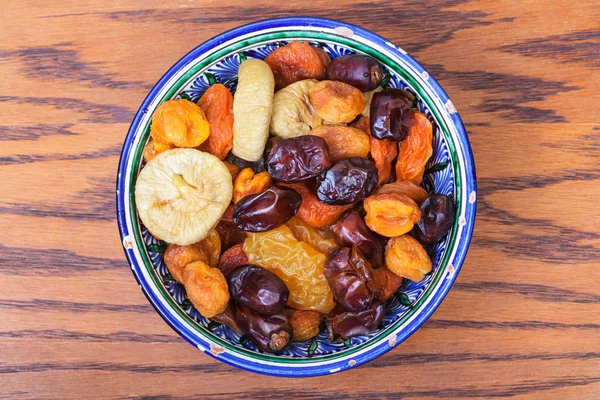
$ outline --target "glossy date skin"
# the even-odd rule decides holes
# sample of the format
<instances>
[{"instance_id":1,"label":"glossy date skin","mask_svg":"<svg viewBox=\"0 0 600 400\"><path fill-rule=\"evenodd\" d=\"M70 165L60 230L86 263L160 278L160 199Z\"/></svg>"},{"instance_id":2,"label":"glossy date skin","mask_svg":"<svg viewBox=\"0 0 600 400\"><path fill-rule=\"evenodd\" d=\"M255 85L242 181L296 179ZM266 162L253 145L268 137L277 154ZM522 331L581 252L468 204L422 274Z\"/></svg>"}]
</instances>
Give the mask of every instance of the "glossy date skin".
<instances>
[{"instance_id":1,"label":"glossy date skin","mask_svg":"<svg viewBox=\"0 0 600 400\"><path fill-rule=\"evenodd\" d=\"M297 182L320 175L324 171L331 167L331 163L328 148L325 140L319 137L311 135L306 135L293 138L283 139L279 140L273 144L267 159L267 169L271 178L287 183L293 183Z\"/></svg>"},{"instance_id":2,"label":"glossy date skin","mask_svg":"<svg viewBox=\"0 0 600 400\"><path fill-rule=\"evenodd\" d=\"M339 246L344 246L351 247L356 245L366 258L370 260L374 268L376 268L383 265L384 245L384 239L380 236L370 230L357 210L348 210L341 215L337 222L330 227L336 241Z\"/></svg>"},{"instance_id":3,"label":"glossy date skin","mask_svg":"<svg viewBox=\"0 0 600 400\"><path fill-rule=\"evenodd\" d=\"M363 200L371 194L376 188L378 181L378 172L373 161L357 157L348 157L339 161L328 170L323 173L316 178L316 193L317 197L321 202L332 205L345 205L355 203Z\"/></svg>"},{"instance_id":4,"label":"glossy date skin","mask_svg":"<svg viewBox=\"0 0 600 400\"><path fill-rule=\"evenodd\" d=\"M422 216L420 221L414 226L413 234L418 241L425 245L430 245L435 243L445 236L452 227L456 217L456 207L454 201L448 196L441 194L433 194L423 201L420 207Z\"/></svg>"},{"instance_id":5,"label":"glossy date skin","mask_svg":"<svg viewBox=\"0 0 600 400\"><path fill-rule=\"evenodd\" d=\"M229 275L228 280L229 289L231 296L237 303L242 304L254 311L264 315L274 315L282 311L288 299L289 294L289 290L283 281L275 274L267 270L254 265L248 264L237 268Z\"/></svg>"},{"instance_id":6,"label":"glossy date skin","mask_svg":"<svg viewBox=\"0 0 600 400\"><path fill-rule=\"evenodd\" d=\"M357 312L346 311L339 305L326 315L325 319L330 341L334 341L340 338L345 339L370 333L376 330L380 324L383 318L385 312L383 304L374 302L370 307L363 311Z\"/></svg>"},{"instance_id":7,"label":"glossy date skin","mask_svg":"<svg viewBox=\"0 0 600 400\"><path fill-rule=\"evenodd\" d=\"M364 92L375 89L381 82L383 78L383 70L380 64L374 58L364 55L355 54L338 57L331 61L327 69L328 79L343 82L355 87Z\"/></svg>"},{"instance_id":8,"label":"glossy date skin","mask_svg":"<svg viewBox=\"0 0 600 400\"><path fill-rule=\"evenodd\" d=\"M285 348L292 341L293 333L293 329L284 311L271 316L264 316L253 311L244 305L238 304L236 312L236 322L240 329L257 348L265 352L275 353Z\"/></svg>"},{"instance_id":9,"label":"glossy date skin","mask_svg":"<svg viewBox=\"0 0 600 400\"><path fill-rule=\"evenodd\" d=\"M377 289L371 265L363 256L355 245L353 248L345 247L339 248L333 251L328 257L325 263L324 274L328 281L334 295L335 301L347 310L356 312L364 310L370 305L375 293Z\"/></svg>"},{"instance_id":10,"label":"glossy date skin","mask_svg":"<svg viewBox=\"0 0 600 400\"><path fill-rule=\"evenodd\" d=\"M398 89L388 89L384 91L375 93L373 96L370 107L370 120L371 136L377 139L382 139L400 142L406 139L410 132L410 127L415 125L414 111L410 109L412 104L412 100L408 98L405 91Z\"/></svg>"},{"instance_id":11,"label":"glossy date skin","mask_svg":"<svg viewBox=\"0 0 600 400\"><path fill-rule=\"evenodd\" d=\"M280 226L293 217L297 212L302 201L302 196L292 189L273 186L261 193L247 196L241 199L235 206L233 214L233 223L240 229L249 232L262 232L270 230Z\"/></svg>"}]
</instances>

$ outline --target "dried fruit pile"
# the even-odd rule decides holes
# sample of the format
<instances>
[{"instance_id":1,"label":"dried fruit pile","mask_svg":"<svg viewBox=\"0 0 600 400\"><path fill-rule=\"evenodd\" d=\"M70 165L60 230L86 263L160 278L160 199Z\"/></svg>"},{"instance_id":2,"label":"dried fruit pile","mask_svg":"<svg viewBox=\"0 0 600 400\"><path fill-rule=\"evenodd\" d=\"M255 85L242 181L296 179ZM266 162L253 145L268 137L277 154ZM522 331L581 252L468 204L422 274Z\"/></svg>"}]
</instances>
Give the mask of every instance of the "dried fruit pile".
<instances>
[{"instance_id":1,"label":"dried fruit pile","mask_svg":"<svg viewBox=\"0 0 600 400\"><path fill-rule=\"evenodd\" d=\"M140 219L154 236L170 243L163 258L173 278L185 286L189 300L200 313L245 335L259 350L278 353L293 340L307 340L316 336L325 324L331 341L367 334L377 329L384 315L384 302L397 292L404 278L419 282L433 269L425 247L442 239L455 223L455 205L451 198L438 194L429 195L421 186L425 166L432 153L432 126L426 116L412 108L415 96L403 90L380 88L385 71L375 59L362 55L341 56L332 61L324 51L305 42L293 42L274 51L264 61L249 58L239 66L237 89L234 96L221 84L213 84L196 104L185 99L164 101L153 114L151 139L144 150L145 165L138 177L134 194Z\"/></svg>"}]
</instances>

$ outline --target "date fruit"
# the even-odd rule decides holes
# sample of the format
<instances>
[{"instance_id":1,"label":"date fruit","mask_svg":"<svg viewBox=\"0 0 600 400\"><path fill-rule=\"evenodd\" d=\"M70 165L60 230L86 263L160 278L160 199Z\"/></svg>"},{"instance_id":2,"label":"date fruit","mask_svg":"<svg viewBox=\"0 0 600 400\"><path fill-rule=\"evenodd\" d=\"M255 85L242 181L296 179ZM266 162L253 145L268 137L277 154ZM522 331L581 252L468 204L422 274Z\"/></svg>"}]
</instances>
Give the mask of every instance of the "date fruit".
<instances>
[{"instance_id":1,"label":"date fruit","mask_svg":"<svg viewBox=\"0 0 600 400\"><path fill-rule=\"evenodd\" d=\"M294 216L297 212L302 201L302 197L294 190L287 188L279 188L274 186L261 193L247 196L241 199L235 206L233 214L233 221L236 226L241 229L248 232L260 232L267 231L282 225Z\"/></svg>"},{"instance_id":2,"label":"date fruit","mask_svg":"<svg viewBox=\"0 0 600 400\"><path fill-rule=\"evenodd\" d=\"M351 247L356 245L361 252L370 260L374 267L383 266L384 244L383 238L370 230L357 210L348 210L343 214L335 224L331 226L330 230L332 231L339 246L344 246Z\"/></svg>"},{"instance_id":3,"label":"date fruit","mask_svg":"<svg viewBox=\"0 0 600 400\"><path fill-rule=\"evenodd\" d=\"M338 248L329 255L325 263L324 273L333 292L335 301L349 311L361 311L367 308L370 304L374 296L374 291L377 289L373 274L373 270L370 263L365 259L360 251L355 245L352 249L348 247Z\"/></svg>"},{"instance_id":4,"label":"date fruit","mask_svg":"<svg viewBox=\"0 0 600 400\"><path fill-rule=\"evenodd\" d=\"M375 89L381 82L384 74L381 66L374 58L363 55L355 54L338 57L332 60L327 69L327 75L330 80L339 81L343 82L355 87L364 92Z\"/></svg>"},{"instance_id":5,"label":"date fruit","mask_svg":"<svg viewBox=\"0 0 600 400\"><path fill-rule=\"evenodd\" d=\"M284 312L269 316L262 315L239 303L236 313L236 322L240 329L257 348L265 352L274 353L282 350L291 342L293 335L293 328Z\"/></svg>"},{"instance_id":6,"label":"date fruit","mask_svg":"<svg viewBox=\"0 0 600 400\"><path fill-rule=\"evenodd\" d=\"M231 296L237 303L242 304L254 311L264 315L273 315L282 311L288 299L289 294L289 290L283 281L275 274L267 270L254 265L248 264L237 268L229 275L228 279L229 289Z\"/></svg>"},{"instance_id":7,"label":"date fruit","mask_svg":"<svg viewBox=\"0 0 600 400\"><path fill-rule=\"evenodd\" d=\"M278 140L273 146L267 158L267 168L268 172L273 179L288 183L292 183L297 182L320 175L323 171L327 170L331 165L327 143L323 138L311 135L306 135L293 138Z\"/></svg>"},{"instance_id":8,"label":"date fruit","mask_svg":"<svg viewBox=\"0 0 600 400\"><path fill-rule=\"evenodd\" d=\"M243 334L242 333L236 322L235 313L236 313L236 309L233 302L230 301L225 311L212 317L211 319L216 322L227 326L239 334Z\"/></svg>"},{"instance_id":9,"label":"date fruit","mask_svg":"<svg viewBox=\"0 0 600 400\"><path fill-rule=\"evenodd\" d=\"M318 199L324 203L335 205L343 205L355 203L363 200L367 197L375 190L378 180L378 174L377 169L372 161L366 159L355 157L351 157L340 160L331 168L316 178L316 194Z\"/></svg>"},{"instance_id":10,"label":"date fruit","mask_svg":"<svg viewBox=\"0 0 600 400\"><path fill-rule=\"evenodd\" d=\"M380 324L383 318L385 312L383 304L374 302L368 309L358 312L347 311L339 305L326 315L325 319L330 341L334 341L340 338L345 339L370 333L376 330Z\"/></svg>"},{"instance_id":11,"label":"date fruit","mask_svg":"<svg viewBox=\"0 0 600 400\"><path fill-rule=\"evenodd\" d=\"M446 195L440 194L435 194L428 197L421 205L421 210L422 218L416 225L414 231L415 236L422 244L427 245L434 244L447 234L453 225L456 217L456 208L452 199Z\"/></svg>"},{"instance_id":12,"label":"date fruit","mask_svg":"<svg viewBox=\"0 0 600 400\"><path fill-rule=\"evenodd\" d=\"M265 160L262 158L255 162L245 160L241 158L236 156L231 152L225 157L225 161L237 167L241 170L248 168L252 169L253 172L258 173L266 170Z\"/></svg>"},{"instance_id":13,"label":"date fruit","mask_svg":"<svg viewBox=\"0 0 600 400\"><path fill-rule=\"evenodd\" d=\"M414 117L414 112L410 108L413 101L406 97L405 92L398 89L388 89L384 91L374 93L371 103L370 114L370 122L371 134L374 138L390 140L400 142L407 138L410 131L410 127L415 124Z\"/></svg>"}]
</instances>

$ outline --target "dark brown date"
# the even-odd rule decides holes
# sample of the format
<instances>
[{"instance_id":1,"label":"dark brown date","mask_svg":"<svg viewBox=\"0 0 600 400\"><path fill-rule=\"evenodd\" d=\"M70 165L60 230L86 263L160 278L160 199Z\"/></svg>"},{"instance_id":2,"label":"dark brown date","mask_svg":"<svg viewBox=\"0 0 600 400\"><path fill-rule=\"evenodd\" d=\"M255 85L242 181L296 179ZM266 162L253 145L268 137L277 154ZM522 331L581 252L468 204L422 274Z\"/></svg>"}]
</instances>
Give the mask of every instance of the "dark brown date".
<instances>
[{"instance_id":1,"label":"dark brown date","mask_svg":"<svg viewBox=\"0 0 600 400\"><path fill-rule=\"evenodd\" d=\"M418 241L425 245L430 245L435 243L446 235L453 225L456 217L456 208L452 199L446 195L440 194L433 194L423 201L420 207L422 218L414 227L413 234Z\"/></svg>"},{"instance_id":2,"label":"dark brown date","mask_svg":"<svg viewBox=\"0 0 600 400\"><path fill-rule=\"evenodd\" d=\"M352 249L348 247L344 247L336 249L327 257L324 268L324 274L327 279L334 296L335 301L347 310L356 312L364 310L368 307L373 299L374 293L380 289L374 280L373 270L370 263L365 259L355 245Z\"/></svg>"},{"instance_id":3,"label":"dark brown date","mask_svg":"<svg viewBox=\"0 0 600 400\"><path fill-rule=\"evenodd\" d=\"M342 306L338 305L326 315L325 319L330 341L334 341L340 338L344 339L356 336L364 335L372 332L376 330L382 321L384 314L384 306L380 303L372 303L370 307L364 311L356 312L346 311Z\"/></svg>"},{"instance_id":4,"label":"dark brown date","mask_svg":"<svg viewBox=\"0 0 600 400\"><path fill-rule=\"evenodd\" d=\"M370 120L371 136L378 139L392 140L398 142L405 140L409 134L409 128L415 125L414 111L410 109L413 101L407 97L405 91L398 89L387 89L387 90L375 93L373 96L370 107Z\"/></svg>"},{"instance_id":5,"label":"dark brown date","mask_svg":"<svg viewBox=\"0 0 600 400\"><path fill-rule=\"evenodd\" d=\"M250 232L261 232L270 230L280 226L293 217L297 212L302 201L302 196L292 189L273 186L268 189L258 194L249 195L243 198L235 204L233 215L233 223L240 229Z\"/></svg>"},{"instance_id":6,"label":"dark brown date","mask_svg":"<svg viewBox=\"0 0 600 400\"><path fill-rule=\"evenodd\" d=\"M283 349L292 341L293 335L293 329L284 311L271 316L265 316L255 312L243 305L238 304L236 314L236 321L240 329L257 348L263 351L273 353L277 352Z\"/></svg>"},{"instance_id":7,"label":"dark brown date","mask_svg":"<svg viewBox=\"0 0 600 400\"><path fill-rule=\"evenodd\" d=\"M243 159L236 156L230 152L226 157L224 161L226 161L236 166L241 170L247 168L251 168L253 172L258 173L266 170L265 160L264 157L255 162L248 161Z\"/></svg>"},{"instance_id":8,"label":"dark brown date","mask_svg":"<svg viewBox=\"0 0 600 400\"><path fill-rule=\"evenodd\" d=\"M229 289L231 296L237 303L242 304L254 311L264 315L273 315L282 311L287 301L289 294L289 290L285 284L278 276L271 272L255 265L248 264L237 268L229 275L228 280Z\"/></svg>"},{"instance_id":9,"label":"dark brown date","mask_svg":"<svg viewBox=\"0 0 600 400\"><path fill-rule=\"evenodd\" d=\"M324 203L334 205L343 205L355 203L363 200L371 194L377 186L378 178L378 172L373 161L357 157L349 157L339 161L328 170L323 173L316 178L316 194L318 199Z\"/></svg>"},{"instance_id":10,"label":"dark brown date","mask_svg":"<svg viewBox=\"0 0 600 400\"><path fill-rule=\"evenodd\" d=\"M368 56L355 54L338 57L332 60L328 66L327 73L329 79L343 82L355 87L364 92L375 89L381 82L383 78L383 70L381 66L376 60Z\"/></svg>"},{"instance_id":11,"label":"dark brown date","mask_svg":"<svg viewBox=\"0 0 600 400\"><path fill-rule=\"evenodd\" d=\"M372 264L375 269L383 265L384 246L385 244L383 238L370 230L357 210L346 210L340 217L337 222L330 227L331 232L333 233L336 241L339 246L353 247L355 244L358 248Z\"/></svg>"},{"instance_id":12,"label":"dark brown date","mask_svg":"<svg viewBox=\"0 0 600 400\"><path fill-rule=\"evenodd\" d=\"M242 332L236 322L236 309L233 303L230 302L226 310L220 314L216 315L210 319L214 321L225 325L229 327L237 333L242 334Z\"/></svg>"},{"instance_id":13,"label":"dark brown date","mask_svg":"<svg viewBox=\"0 0 600 400\"><path fill-rule=\"evenodd\" d=\"M298 137L278 140L273 146L267 159L267 169L270 175L273 179L287 183L293 183L317 176L329 168L331 165L327 144L324 139L313 135L306 135Z\"/></svg>"}]
</instances>

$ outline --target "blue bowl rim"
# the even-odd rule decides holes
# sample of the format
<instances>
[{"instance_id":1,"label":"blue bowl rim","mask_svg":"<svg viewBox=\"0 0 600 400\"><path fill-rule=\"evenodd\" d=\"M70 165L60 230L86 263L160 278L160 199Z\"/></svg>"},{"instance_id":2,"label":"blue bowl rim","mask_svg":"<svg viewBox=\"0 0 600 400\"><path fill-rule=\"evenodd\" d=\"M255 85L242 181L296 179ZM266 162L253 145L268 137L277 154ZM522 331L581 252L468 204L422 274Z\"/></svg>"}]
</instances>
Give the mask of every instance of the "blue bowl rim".
<instances>
[{"instance_id":1,"label":"blue bowl rim","mask_svg":"<svg viewBox=\"0 0 600 400\"><path fill-rule=\"evenodd\" d=\"M476 176L474 160L467 134L459 114L454 110L449 116L456 130L463 158L466 192L470 194L469 201L465 202L465 224L457 246L454 258L454 273L445 279L437 291L432 294L432 300L397 334L394 345L381 338L374 348L353 358L354 363L350 364L345 359L329 361L321 365L310 364L272 365L245 359L230 353L212 354L209 340L198 336L184 327L159 300L141 273L139 264L134 254L124 244L124 251L135 277L148 300L169 326L190 343L214 358L233 366L249 371L273 376L288 377L307 377L325 375L341 371L360 365L378 357L400 344L416 331L433 313L441 303L456 279L466 256L471 240L476 214ZM167 71L150 91L142 103L135 116L124 141L118 168L116 202L118 226L122 242L128 234L125 208L125 180L127 164L132 147L134 137L143 116L150 104L170 78L195 59L214 48L239 36L263 29L307 26L328 29L345 28L351 30L354 34L393 52L415 70L428 75L428 83L443 104L452 104L448 96L436 80L410 55L381 36L358 26L336 20L311 17L286 17L259 21L240 26L220 34L199 45L184 56Z\"/></svg>"}]
</instances>

